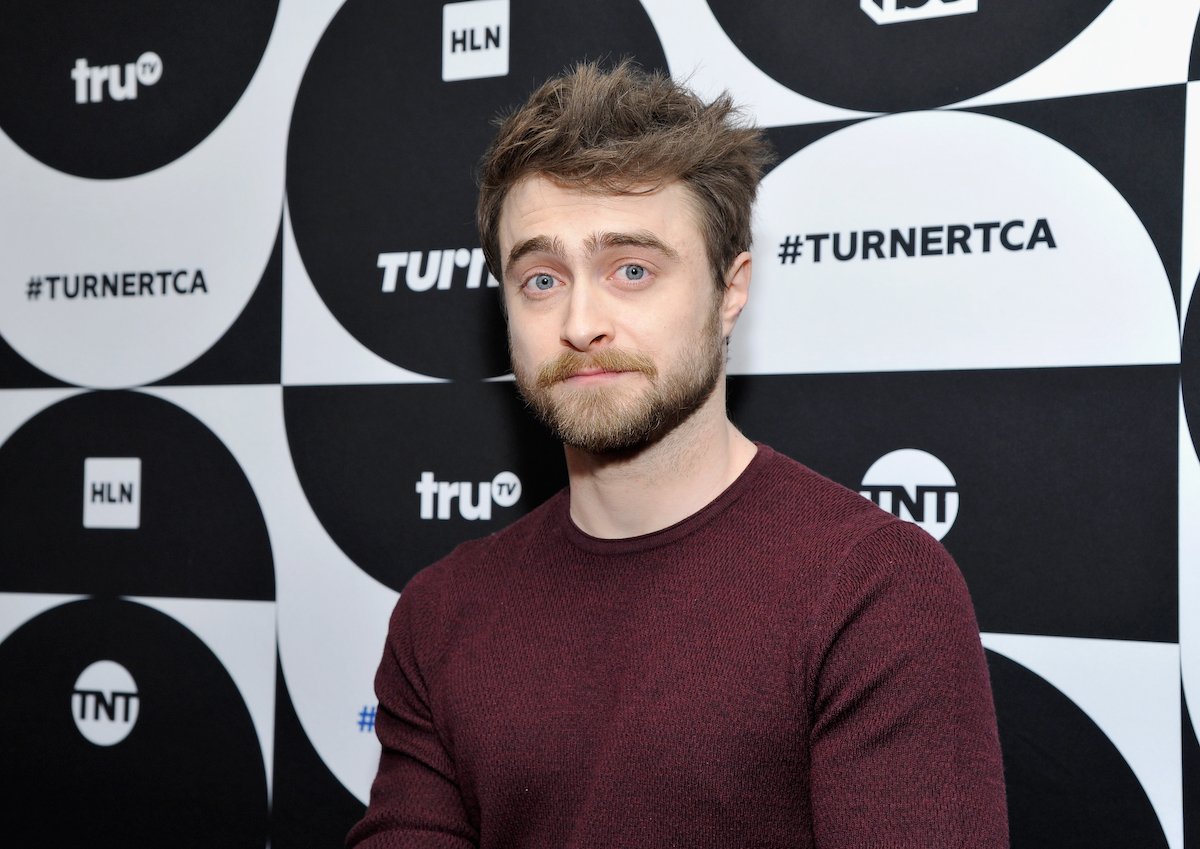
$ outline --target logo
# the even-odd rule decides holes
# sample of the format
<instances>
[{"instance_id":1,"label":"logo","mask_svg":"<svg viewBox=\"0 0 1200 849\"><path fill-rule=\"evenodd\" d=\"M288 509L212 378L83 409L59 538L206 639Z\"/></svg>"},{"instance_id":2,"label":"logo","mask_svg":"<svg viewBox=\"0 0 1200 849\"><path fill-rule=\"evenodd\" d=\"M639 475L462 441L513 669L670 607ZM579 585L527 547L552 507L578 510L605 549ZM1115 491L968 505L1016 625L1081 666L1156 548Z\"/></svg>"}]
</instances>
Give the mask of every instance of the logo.
<instances>
[{"instance_id":1,"label":"logo","mask_svg":"<svg viewBox=\"0 0 1200 849\"><path fill-rule=\"evenodd\" d=\"M822 2L748 3L743 0L706 0L709 8L738 52L769 77L797 93L823 104L865 112L894 114L958 103L994 90L1041 65L1084 32L1111 2L1107 0L997 0L990 5L977 0L826 0ZM1037 74L1028 82L1043 97L1068 94L1054 75ZM821 120L821 112L806 110L792 120L796 123ZM901 149L874 150L871 155L893 159ZM949 150L940 139L934 145L944 153Z\"/></svg>"},{"instance_id":2,"label":"logo","mask_svg":"<svg viewBox=\"0 0 1200 849\"><path fill-rule=\"evenodd\" d=\"M882 25L929 19L948 16L974 13L978 11L978 0L860 0L860 8L876 23Z\"/></svg>"},{"instance_id":3,"label":"logo","mask_svg":"<svg viewBox=\"0 0 1200 849\"><path fill-rule=\"evenodd\" d=\"M376 356L419 375L463 381L500 377L509 370L504 320L477 246L473 212L478 195L476 161L495 133L486 117L499 104L518 103L528 96L530 82L560 72L565 64L582 57L633 57L646 69L668 67L654 27L640 0L550 0L443 2L343 3L312 53L296 96L287 146L287 214L302 270L321 300L311 308L327 311L346 333ZM398 479L406 502L416 472L437 462L431 459ZM303 365L289 372L298 383L310 382ZM292 258L285 253L285 277L291 276ZM519 49L524 36L533 39L526 49ZM319 347L320 337L306 340Z\"/></svg>"},{"instance_id":4,"label":"logo","mask_svg":"<svg viewBox=\"0 0 1200 849\"><path fill-rule=\"evenodd\" d=\"M899 518L918 525L937 540L943 539L954 523L960 505L956 481L947 467L935 456L917 449L899 449L879 458L864 474L860 494Z\"/></svg>"},{"instance_id":5,"label":"logo","mask_svg":"<svg viewBox=\"0 0 1200 849\"><path fill-rule=\"evenodd\" d=\"M892 259L903 257L988 253L998 246L1010 252L1032 250L1043 244L1048 250L1058 248L1047 218L1039 218L1028 229L1025 220L991 221L972 224L956 224L841 232L825 232L786 235L780 242L778 256L781 264L794 264L804 255L804 247L808 244L812 248L810 256L814 264L830 257L841 262L853 260Z\"/></svg>"},{"instance_id":6,"label":"logo","mask_svg":"<svg viewBox=\"0 0 1200 849\"><path fill-rule=\"evenodd\" d=\"M396 292L400 269L405 268L405 286L413 292L424 292L433 288L442 291L451 289L456 269L467 269L463 286L468 289L480 289L486 274L486 287L498 287L498 281L486 270L484 254L481 248L465 249L430 250L427 255L421 251L379 253L376 266L384 271L381 292L389 293Z\"/></svg>"},{"instance_id":7,"label":"logo","mask_svg":"<svg viewBox=\"0 0 1200 849\"><path fill-rule=\"evenodd\" d=\"M84 463L83 528L101 528L138 529L140 522L141 458L85 458Z\"/></svg>"},{"instance_id":8,"label":"logo","mask_svg":"<svg viewBox=\"0 0 1200 849\"><path fill-rule=\"evenodd\" d=\"M470 521L491 519L491 508L493 503L501 507L510 507L516 504L521 494L521 482L513 472L501 471L489 482L481 482L475 485L469 482L453 482L437 481L432 472L422 472L421 479L416 485L416 491L420 496L420 517L424 520L436 518L440 520L450 520L453 501L458 501L458 515Z\"/></svg>"},{"instance_id":9,"label":"logo","mask_svg":"<svg viewBox=\"0 0 1200 849\"><path fill-rule=\"evenodd\" d=\"M72 715L76 726L85 739L97 746L112 746L127 738L138 719L140 703L136 685L130 673L121 665L111 660L101 660L91 664L81 673L76 682L71 700Z\"/></svg>"},{"instance_id":10,"label":"logo","mask_svg":"<svg viewBox=\"0 0 1200 849\"><path fill-rule=\"evenodd\" d=\"M26 299L32 301L40 300L44 294L50 300L158 297L207 293L208 289L202 268L192 270L188 269L102 273L32 275L26 285Z\"/></svg>"},{"instance_id":11,"label":"logo","mask_svg":"<svg viewBox=\"0 0 1200 849\"><path fill-rule=\"evenodd\" d=\"M509 71L509 0L469 0L469 2L450 3L443 6L443 42L442 79L447 82L451 81L506 76Z\"/></svg>"},{"instance_id":12,"label":"logo","mask_svg":"<svg viewBox=\"0 0 1200 849\"><path fill-rule=\"evenodd\" d=\"M105 87L112 101L135 100L138 95L138 85L151 86L158 82L163 72L162 61L156 52L148 51L141 54L135 62L125 64L123 75L120 64L91 66L85 58L77 59L70 75L75 84L75 100L76 104L104 102Z\"/></svg>"}]
</instances>

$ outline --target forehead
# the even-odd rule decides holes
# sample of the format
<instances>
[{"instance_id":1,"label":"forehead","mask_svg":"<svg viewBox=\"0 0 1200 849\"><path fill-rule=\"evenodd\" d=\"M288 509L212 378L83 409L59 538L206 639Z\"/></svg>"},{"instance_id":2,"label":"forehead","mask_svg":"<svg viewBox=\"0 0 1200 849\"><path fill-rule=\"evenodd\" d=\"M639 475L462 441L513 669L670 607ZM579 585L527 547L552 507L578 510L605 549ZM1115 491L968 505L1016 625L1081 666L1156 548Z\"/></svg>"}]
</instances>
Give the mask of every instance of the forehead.
<instances>
[{"instance_id":1,"label":"forehead","mask_svg":"<svg viewBox=\"0 0 1200 849\"><path fill-rule=\"evenodd\" d=\"M517 242L539 236L555 237L570 248L594 238L597 233L650 232L682 251L700 240L696 203L692 191L683 183L676 181L642 190L635 188L626 193L606 193L565 186L541 175L532 175L517 182L506 196L501 209L498 232L502 256Z\"/></svg>"}]
</instances>

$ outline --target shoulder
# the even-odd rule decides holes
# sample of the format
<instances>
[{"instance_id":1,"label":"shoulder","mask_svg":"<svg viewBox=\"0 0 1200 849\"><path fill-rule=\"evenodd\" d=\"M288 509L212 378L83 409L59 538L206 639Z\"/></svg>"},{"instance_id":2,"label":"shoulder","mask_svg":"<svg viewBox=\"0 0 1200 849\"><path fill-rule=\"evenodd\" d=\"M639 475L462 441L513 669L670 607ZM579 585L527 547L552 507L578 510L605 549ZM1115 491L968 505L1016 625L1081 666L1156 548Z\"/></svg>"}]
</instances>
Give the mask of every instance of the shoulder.
<instances>
[{"instance_id":1,"label":"shoulder","mask_svg":"<svg viewBox=\"0 0 1200 849\"><path fill-rule=\"evenodd\" d=\"M959 603L966 598L966 588L956 564L943 546L915 524L897 518L868 499L764 445L765 460L752 495L743 507L749 523L757 520L767 526L764 536L810 565L805 575L823 589L824 604L848 603L847 594L859 597L885 591L903 598L924 597L931 593L951 596Z\"/></svg>"},{"instance_id":2,"label":"shoulder","mask_svg":"<svg viewBox=\"0 0 1200 849\"><path fill-rule=\"evenodd\" d=\"M557 511L566 492L560 492L520 519L501 530L487 536L462 542L450 552L412 577L404 587L391 615L388 641L394 647L406 644L416 653L429 658L439 657L457 631L471 622L483 608L492 606L508 585L513 570L521 568L529 548L555 526Z\"/></svg>"},{"instance_id":3,"label":"shoulder","mask_svg":"<svg viewBox=\"0 0 1200 849\"><path fill-rule=\"evenodd\" d=\"M522 562L526 552L556 527L567 493L563 489L526 515L500 530L486 536L462 542L447 554L416 574L405 587L404 592L428 593L449 591L467 585L476 585L489 576Z\"/></svg>"},{"instance_id":4,"label":"shoulder","mask_svg":"<svg viewBox=\"0 0 1200 849\"><path fill-rule=\"evenodd\" d=\"M760 445L754 475L738 507L747 526L760 528L763 537L809 553L811 557L828 566L844 559L856 547L878 530L888 525L905 524L861 495L765 445Z\"/></svg>"}]
</instances>

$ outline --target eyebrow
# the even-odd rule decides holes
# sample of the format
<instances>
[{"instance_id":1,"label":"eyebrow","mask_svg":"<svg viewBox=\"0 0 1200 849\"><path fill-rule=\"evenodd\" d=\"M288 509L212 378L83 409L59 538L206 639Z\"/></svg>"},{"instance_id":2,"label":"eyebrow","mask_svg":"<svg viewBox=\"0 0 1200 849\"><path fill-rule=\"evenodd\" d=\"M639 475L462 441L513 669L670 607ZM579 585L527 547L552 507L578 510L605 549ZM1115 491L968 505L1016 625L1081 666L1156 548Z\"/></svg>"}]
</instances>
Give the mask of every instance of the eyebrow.
<instances>
[{"instance_id":1,"label":"eyebrow","mask_svg":"<svg viewBox=\"0 0 1200 849\"><path fill-rule=\"evenodd\" d=\"M644 230L632 232L605 232L592 234L584 241L584 247L588 255L594 255L606 249L617 247L637 247L656 251L673 261L679 260L680 256L677 251L652 233ZM510 250L505 263L505 269L522 258L533 253L545 253L564 258L567 253L564 243L558 238L538 235L518 243Z\"/></svg>"},{"instance_id":2,"label":"eyebrow","mask_svg":"<svg viewBox=\"0 0 1200 849\"><path fill-rule=\"evenodd\" d=\"M515 244L509 253L505 263L505 271L513 264L525 256L532 253L548 253L558 256L565 256L566 252L564 243L559 239L542 236L536 236Z\"/></svg>"},{"instance_id":3,"label":"eyebrow","mask_svg":"<svg viewBox=\"0 0 1200 849\"><path fill-rule=\"evenodd\" d=\"M657 251L672 260L679 260L679 253L648 230L629 233L615 233L609 232L593 234L585 242L585 247L588 252L593 255L605 249L616 247L638 247Z\"/></svg>"}]
</instances>

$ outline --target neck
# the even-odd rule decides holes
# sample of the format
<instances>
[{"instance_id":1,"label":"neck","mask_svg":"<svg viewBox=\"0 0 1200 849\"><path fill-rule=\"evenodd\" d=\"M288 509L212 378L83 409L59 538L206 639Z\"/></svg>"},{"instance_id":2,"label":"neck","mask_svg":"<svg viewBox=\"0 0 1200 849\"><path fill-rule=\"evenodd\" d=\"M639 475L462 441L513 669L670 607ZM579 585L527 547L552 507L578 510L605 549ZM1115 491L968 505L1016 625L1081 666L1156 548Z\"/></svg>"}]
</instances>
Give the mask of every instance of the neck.
<instances>
[{"instance_id":1,"label":"neck","mask_svg":"<svg viewBox=\"0 0 1200 849\"><path fill-rule=\"evenodd\" d=\"M600 538L624 538L658 531L690 516L710 503L739 476L756 454L756 447L733 426L726 416L723 380L700 409L664 437L636 451L617 455L595 455L566 445L566 462L571 491L570 513L574 523L584 532Z\"/></svg>"}]
</instances>

